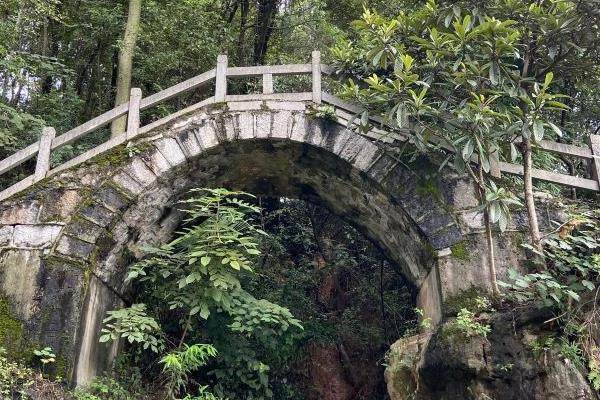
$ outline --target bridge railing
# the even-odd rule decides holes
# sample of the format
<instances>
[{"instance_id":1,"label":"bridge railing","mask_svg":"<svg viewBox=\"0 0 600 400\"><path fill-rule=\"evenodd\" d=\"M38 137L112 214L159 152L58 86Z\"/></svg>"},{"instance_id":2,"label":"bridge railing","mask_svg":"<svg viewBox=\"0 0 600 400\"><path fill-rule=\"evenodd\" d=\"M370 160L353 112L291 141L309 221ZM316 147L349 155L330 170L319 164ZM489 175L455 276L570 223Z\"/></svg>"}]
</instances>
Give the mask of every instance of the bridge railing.
<instances>
[{"instance_id":1,"label":"bridge railing","mask_svg":"<svg viewBox=\"0 0 600 400\"><path fill-rule=\"evenodd\" d=\"M39 141L0 161L0 175L9 171L37 156L35 170L33 174L0 192L0 200L5 199L46 177L77 165L93 157L130 140L184 114L212 103L237 101L277 99L299 101L311 101L317 104L326 103L334 106L338 119L343 122L350 123L356 115L365 111L362 107L339 99L322 90L322 75L333 75L333 68L321 63L319 51L314 51L310 63L303 64L241 67L229 67L227 56L223 55L218 56L216 68L146 97L142 97L142 91L138 88L131 89L129 102L120 105L58 136L53 127L44 127ZM583 159L589 166L591 179L585 178L539 169L533 169L532 174L534 178L549 182L596 191L600 191L600 135L590 135L589 146L584 147L565 144L544 140L537 144L538 149L571 157ZM126 131L56 167L51 169L50 159L52 151L69 144L107 125L126 114L127 118ZM205 86L214 81L214 95L193 105L144 126L140 126L140 112L165 101ZM296 93L274 93L273 76L304 75L311 77L311 91ZM367 136L383 141L411 140L409 132L388 127L380 118L372 117L373 127ZM228 80L238 78L262 78L262 94L228 94L227 85ZM493 175L498 176L503 172L515 175L523 175L522 165L499 161L496 157L491 166ZM452 146L442 146L450 150ZM473 161L477 162L476 155Z\"/></svg>"}]
</instances>

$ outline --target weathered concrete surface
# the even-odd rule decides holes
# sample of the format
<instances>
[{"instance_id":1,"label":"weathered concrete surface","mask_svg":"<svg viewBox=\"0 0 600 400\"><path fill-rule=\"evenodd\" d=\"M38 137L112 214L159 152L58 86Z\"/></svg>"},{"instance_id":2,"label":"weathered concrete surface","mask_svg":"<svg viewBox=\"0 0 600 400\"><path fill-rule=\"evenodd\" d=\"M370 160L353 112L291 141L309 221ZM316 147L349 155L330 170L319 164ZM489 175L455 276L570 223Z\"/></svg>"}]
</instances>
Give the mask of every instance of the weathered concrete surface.
<instances>
[{"instance_id":1,"label":"weathered concrete surface","mask_svg":"<svg viewBox=\"0 0 600 400\"><path fill-rule=\"evenodd\" d=\"M97 328L106 310L117 302L120 295L126 292L123 280L128 264L142 255L142 245L162 243L170 239L182 219L176 205L190 188L223 186L259 194L299 198L318 203L347 219L381 247L388 257L399 265L408 279L420 290L419 303L434 321L440 320L443 297L465 288L485 286L489 277L479 272L485 252L477 225L464 219L474 202L473 189L469 182L447 172L437 173L437 165L423 158L412 161L396 158L394 149L359 135L334 122L311 118L303 102L247 102L230 104L226 107L198 110L155 129L129 145L129 150L122 147L40 182L22 194L0 204L0 287L10 302L12 311L26 325L25 338L30 343L49 345L57 352L76 381L83 382L102 367L103 360L97 354L110 351L99 346ZM499 270L512 250L507 246L498 250ZM468 256L452 254L465 243L469 243Z\"/></svg>"}]
</instances>

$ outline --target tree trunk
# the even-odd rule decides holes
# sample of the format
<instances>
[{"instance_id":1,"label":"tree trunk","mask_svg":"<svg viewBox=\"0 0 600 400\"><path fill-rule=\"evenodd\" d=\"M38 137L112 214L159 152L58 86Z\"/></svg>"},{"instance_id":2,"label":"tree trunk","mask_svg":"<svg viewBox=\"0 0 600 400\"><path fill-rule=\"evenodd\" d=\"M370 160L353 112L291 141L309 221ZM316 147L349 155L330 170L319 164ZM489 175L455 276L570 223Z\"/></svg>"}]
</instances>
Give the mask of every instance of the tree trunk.
<instances>
[{"instance_id":1,"label":"tree trunk","mask_svg":"<svg viewBox=\"0 0 600 400\"><path fill-rule=\"evenodd\" d=\"M128 16L121 47L119 53L118 65L117 88L115 102L115 107L128 101L131 84L133 56L134 56L135 46L139 29L140 23L141 6L142 0L129 0ZM124 132L126 125L126 117L124 116L114 121L111 126L111 136L114 137Z\"/></svg>"},{"instance_id":2,"label":"tree trunk","mask_svg":"<svg viewBox=\"0 0 600 400\"><path fill-rule=\"evenodd\" d=\"M526 203L526 207L528 215L528 221L533 248L541 254L542 253L541 238L534 199L533 191L532 172L532 145L530 139L523 139L522 149L524 172L523 176L524 184L524 192Z\"/></svg>"},{"instance_id":3,"label":"tree trunk","mask_svg":"<svg viewBox=\"0 0 600 400\"><path fill-rule=\"evenodd\" d=\"M256 65L260 65L264 64L266 56L269 41L273 30L275 17L277 14L280 0L260 0L257 2L256 11L255 34L254 40L253 63Z\"/></svg>"},{"instance_id":4,"label":"tree trunk","mask_svg":"<svg viewBox=\"0 0 600 400\"><path fill-rule=\"evenodd\" d=\"M488 266L493 296L497 298L500 294L499 288L497 282L497 277L495 261L495 253L492 228L488 207L485 207L483 211L483 215L486 234L486 239L488 250ZM480 161L478 168L478 178L479 176L478 188L480 204L485 206L486 202L486 196L484 182L484 176L483 167Z\"/></svg>"}]
</instances>

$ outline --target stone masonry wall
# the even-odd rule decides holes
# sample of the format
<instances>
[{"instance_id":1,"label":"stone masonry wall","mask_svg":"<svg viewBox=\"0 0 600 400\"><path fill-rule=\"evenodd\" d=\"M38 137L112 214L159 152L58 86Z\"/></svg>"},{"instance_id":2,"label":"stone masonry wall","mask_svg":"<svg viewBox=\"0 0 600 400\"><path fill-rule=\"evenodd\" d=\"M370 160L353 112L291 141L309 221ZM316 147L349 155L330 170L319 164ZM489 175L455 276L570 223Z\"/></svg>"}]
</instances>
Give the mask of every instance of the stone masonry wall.
<instances>
[{"instance_id":1,"label":"stone masonry wall","mask_svg":"<svg viewBox=\"0 0 600 400\"><path fill-rule=\"evenodd\" d=\"M437 167L427 159L405 160L397 157L393 147L361 136L332 121L311 118L308 103L267 101L231 103L195 111L160 124L135 142L95 157L84 164L61 172L40 182L25 192L0 204L0 296L8 305L5 317L22 328L23 336L0 335L1 344L24 352L34 346L50 346L59 355L58 372L80 383L86 382L109 362L116 349L98 344L98 330L106 311L118 306L129 296L122 280L129 264L143 255L141 246L169 241L182 218L177 203L191 187L224 186L260 194L293 197L319 203L348 220L380 246L387 256L401 267L407 277L419 290L418 303L434 321L440 320L443 298L473 286L486 288L485 249L476 216L469 212L476 201L473 186L468 182L447 172L437 173ZM518 259L511 246L500 244L497 253L500 272L504 271L508 260Z\"/></svg>"}]
</instances>

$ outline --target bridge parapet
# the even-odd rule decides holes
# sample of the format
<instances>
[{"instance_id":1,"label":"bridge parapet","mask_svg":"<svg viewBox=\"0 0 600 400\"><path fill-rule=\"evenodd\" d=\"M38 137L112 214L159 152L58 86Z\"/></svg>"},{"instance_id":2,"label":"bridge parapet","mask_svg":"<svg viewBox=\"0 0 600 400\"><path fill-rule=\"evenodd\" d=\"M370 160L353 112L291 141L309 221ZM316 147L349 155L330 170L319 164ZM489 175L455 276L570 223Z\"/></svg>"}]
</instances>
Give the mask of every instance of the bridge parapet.
<instances>
[{"instance_id":1,"label":"bridge parapet","mask_svg":"<svg viewBox=\"0 0 600 400\"><path fill-rule=\"evenodd\" d=\"M34 173L0 192L0 201L20 192L44 178L81 163L152 130L165 121L159 120L140 128L140 111L144 110L183 94L209 86L214 82L214 95L188 108L165 118L168 120L195 109L211 104L255 100L277 100L310 101L317 105L325 103L335 107L335 113L339 120L351 124L358 115L365 115L372 124L371 129L365 134L375 140L394 141L405 141L411 138L409 130L397 128L375 116L369 116L362 107L340 100L322 90L322 75L333 75L333 67L321 63L320 52L314 51L310 64L301 64L245 67L228 67L227 55L218 56L216 68L144 98L139 88L132 88L129 102L122 104L83 124L70 130L62 135L56 136L53 128L45 127L39 141L0 161L0 175L37 156L37 161ZM544 140L537 143L538 149L581 159L589 164L590 178L565 175L559 171L533 170L533 178L544 181L596 191L600 190L600 135L590 135L589 147L581 147ZM126 115L128 118L126 131L67 162L63 165L51 168L50 161L51 152L71 143L109 124L116 119ZM311 92L289 93L274 93L273 76L311 75ZM262 78L262 94L228 95L227 86L228 78ZM522 165L501 161L493 160L492 169L498 177L501 172L517 175L523 175ZM441 147L449 151L456 151L449 143L440 143ZM473 155L472 161L477 163L477 156Z\"/></svg>"}]
</instances>

